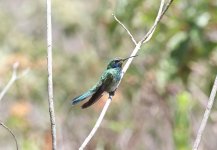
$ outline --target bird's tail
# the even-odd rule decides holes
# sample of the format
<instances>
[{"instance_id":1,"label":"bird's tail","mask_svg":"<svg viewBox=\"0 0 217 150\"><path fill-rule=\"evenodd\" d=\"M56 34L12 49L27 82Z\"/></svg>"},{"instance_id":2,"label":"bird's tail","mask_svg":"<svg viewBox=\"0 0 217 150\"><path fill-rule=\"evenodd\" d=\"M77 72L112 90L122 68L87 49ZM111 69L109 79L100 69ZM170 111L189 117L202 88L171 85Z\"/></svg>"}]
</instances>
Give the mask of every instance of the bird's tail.
<instances>
[{"instance_id":1,"label":"bird's tail","mask_svg":"<svg viewBox=\"0 0 217 150\"><path fill-rule=\"evenodd\" d=\"M94 90L90 90L81 95L76 97L72 100L72 105L74 105L82 101L91 96L95 93Z\"/></svg>"}]
</instances>

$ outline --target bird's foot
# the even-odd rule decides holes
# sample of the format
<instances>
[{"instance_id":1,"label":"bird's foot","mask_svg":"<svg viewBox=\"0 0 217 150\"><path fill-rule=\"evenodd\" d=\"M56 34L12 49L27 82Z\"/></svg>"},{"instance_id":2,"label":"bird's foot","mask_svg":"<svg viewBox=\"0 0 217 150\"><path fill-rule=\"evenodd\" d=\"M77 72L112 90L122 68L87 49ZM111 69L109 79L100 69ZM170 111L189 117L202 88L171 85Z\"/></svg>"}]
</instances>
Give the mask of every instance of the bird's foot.
<instances>
[{"instance_id":1,"label":"bird's foot","mask_svg":"<svg viewBox=\"0 0 217 150\"><path fill-rule=\"evenodd\" d=\"M109 96L114 96L116 91L116 88L115 90L109 93Z\"/></svg>"}]
</instances>

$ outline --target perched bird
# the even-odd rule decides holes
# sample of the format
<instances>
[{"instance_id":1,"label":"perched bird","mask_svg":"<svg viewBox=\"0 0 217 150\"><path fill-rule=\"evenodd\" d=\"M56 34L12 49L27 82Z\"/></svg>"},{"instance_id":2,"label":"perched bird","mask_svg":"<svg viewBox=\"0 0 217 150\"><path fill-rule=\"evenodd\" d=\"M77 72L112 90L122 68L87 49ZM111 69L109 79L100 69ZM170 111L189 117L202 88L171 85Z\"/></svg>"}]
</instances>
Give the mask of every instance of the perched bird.
<instances>
[{"instance_id":1,"label":"perched bird","mask_svg":"<svg viewBox=\"0 0 217 150\"><path fill-rule=\"evenodd\" d=\"M117 58L113 60L110 61L106 69L101 76L100 80L98 81L96 85L95 85L90 89L86 92L79 96L75 97L72 101L72 105L74 105L82 101L91 96L91 98L85 103L82 106L83 109L88 107L90 106L100 99L105 91L110 95L113 96L117 87L118 84L121 78L122 66L122 65L124 62L126 60L132 57L136 57L137 55L129 57L123 59L119 58Z\"/></svg>"}]
</instances>

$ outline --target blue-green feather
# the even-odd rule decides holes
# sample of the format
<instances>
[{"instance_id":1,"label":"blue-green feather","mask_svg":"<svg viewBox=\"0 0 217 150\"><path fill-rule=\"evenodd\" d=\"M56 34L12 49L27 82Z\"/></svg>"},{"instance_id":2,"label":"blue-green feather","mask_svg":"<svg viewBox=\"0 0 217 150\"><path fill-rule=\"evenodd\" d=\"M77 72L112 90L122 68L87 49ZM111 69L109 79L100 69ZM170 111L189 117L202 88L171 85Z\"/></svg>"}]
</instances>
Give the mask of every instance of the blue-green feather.
<instances>
[{"instance_id":1,"label":"blue-green feather","mask_svg":"<svg viewBox=\"0 0 217 150\"><path fill-rule=\"evenodd\" d=\"M82 101L91 96L95 93L95 91L91 89L92 90L90 90L79 96L75 97L72 101L72 105L74 105Z\"/></svg>"},{"instance_id":2,"label":"blue-green feather","mask_svg":"<svg viewBox=\"0 0 217 150\"><path fill-rule=\"evenodd\" d=\"M95 86L94 86L89 90L83 94L77 97L72 100L72 105L74 105L84 100L89 97L92 97L87 102L82 105L82 108L86 108L90 106L100 99L103 94L105 91L109 93L109 94L114 93L121 78L122 63L123 63L122 59L115 59L111 61L110 62L107 67L107 68L103 73L100 79Z\"/></svg>"}]
</instances>

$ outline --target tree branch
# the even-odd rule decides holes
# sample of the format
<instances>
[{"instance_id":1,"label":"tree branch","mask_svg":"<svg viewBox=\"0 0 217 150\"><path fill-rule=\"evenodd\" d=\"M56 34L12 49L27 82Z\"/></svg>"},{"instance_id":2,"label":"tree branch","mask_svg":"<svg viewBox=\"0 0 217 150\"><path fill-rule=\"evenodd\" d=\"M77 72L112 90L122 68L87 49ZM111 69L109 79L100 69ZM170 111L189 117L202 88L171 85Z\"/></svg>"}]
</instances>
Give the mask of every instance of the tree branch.
<instances>
[{"instance_id":1,"label":"tree branch","mask_svg":"<svg viewBox=\"0 0 217 150\"><path fill-rule=\"evenodd\" d=\"M131 39L136 46L137 43L133 36L124 24L113 14L112 14L114 18L126 31L131 38Z\"/></svg>"},{"instance_id":2,"label":"tree branch","mask_svg":"<svg viewBox=\"0 0 217 150\"><path fill-rule=\"evenodd\" d=\"M13 71L11 79L9 81L0 94L0 101L1 101L7 92L14 82L28 73L29 69L24 70L20 75L17 75L17 69L19 66L19 62L15 62L13 65ZM9 133L10 131L10 133L13 137L15 141L16 145L16 149L18 150L18 143L16 137L10 129L0 121L0 125L4 127Z\"/></svg>"},{"instance_id":3,"label":"tree branch","mask_svg":"<svg viewBox=\"0 0 217 150\"><path fill-rule=\"evenodd\" d=\"M48 76L48 96L49 110L51 126L52 144L52 149L55 150L56 150L56 132L55 115L54 111L53 94L53 87L52 70L52 31L51 14L51 0L47 0L47 58Z\"/></svg>"},{"instance_id":4,"label":"tree branch","mask_svg":"<svg viewBox=\"0 0 217 150\"><path fill-rule=\"evenodd\" d=\"M29 69L24 70L20 75L17 75L17 69L19 66L19 62L17 62L13 64L13 72L11 78L0 94L0 101L1 101L6 93L12 85L16 80L22 77L28 73Z\"/></svg>"},{"instance_id":5,"label":"tree branch","mask_svg":"<svg viewBox=\"0 0 217 150\"><path fill-rule=\"evenodd\" d=\"M8 131L13 137L15 141L16 145L16 149L18 150L19 148L18 147L18 143L16 137L12 131L13 130L9 130L11 129L7 127L4 123L0 122L0 125Z\"/></svg>"},{"instance_id":6,"label":"tree branch","mask_svg":"<svg viewBox=\"0 0 217 150\"><path fill-rule=\"evenodd\" d=\"M79 150L83 150L93 136L97 130L101 123L108 108L112 100L112 97L109 97L105 104L103 109L94 127L91 131L90 133L85 140L79 149Z\"/></svg>"},{"instance_id":7,"label":"tree branch","mask_svg":"<svg viewBox=\"0 0 217 150\"><path fill-rule=\"evenodd\" d=\"M208 102L204 115L202 121L200 125L200 127L198 131L197 136L194 143L192 150L198 150L198 149L201 139L203 133L209 117L213 104L213 102L214 102L217 90L217 76L216 76L211 92Z\"/></svg>"},{"instance_id":8,"label":"tree branch","mask_svg":"<svg viewBox=\"0 0 217 150\"><path fill-rule=\"evenodd\" d=\"M159 9L158 14L153 25L145 36L142 38L141 43L144 43L148 42L151 38L155 30L157 25L166 11L167 9L167 8L163 10L165 11L162 12L162 11L164 4L164 0L161 0L160 8ZM171 0L169 3L171 4L173 0ZM171 6L167 4L168 7Z\"/></svg>"},{"instance_id":9,"label":"tree branch","mask_svg":"<svg viewBox=\"0 0 217 150\"><path fill-rule=\"evenodd\" d=\"M163 11L164 1L165 0L161 0L160 8L159 9L158 14L153 25L150 29L148 33L137 43L136 42L134 39L135 39L130 32L124 25L125 24L121 23L114 15L115 20L125 29L130 36L135 45L136 45L133 51L130 56L135 56L140 49L142 44L148 42L151 38L155 30L155 29L162 17L165 13L171 4L173 0L170 0L166 5L165 9ZM89 142L97 130L100 125L107 110L112 100L112 96L110 96L106 102L100 115L95 125L89 135L88 135L83 143L79 149L79 150L83 150ZM118 87L125 73L129 67L131 63L134 58L135 57L133 57L129 59L128 60L124 66L122 70L121 80L120 81L117 87Z\"/></svg>"}]
</instances>

